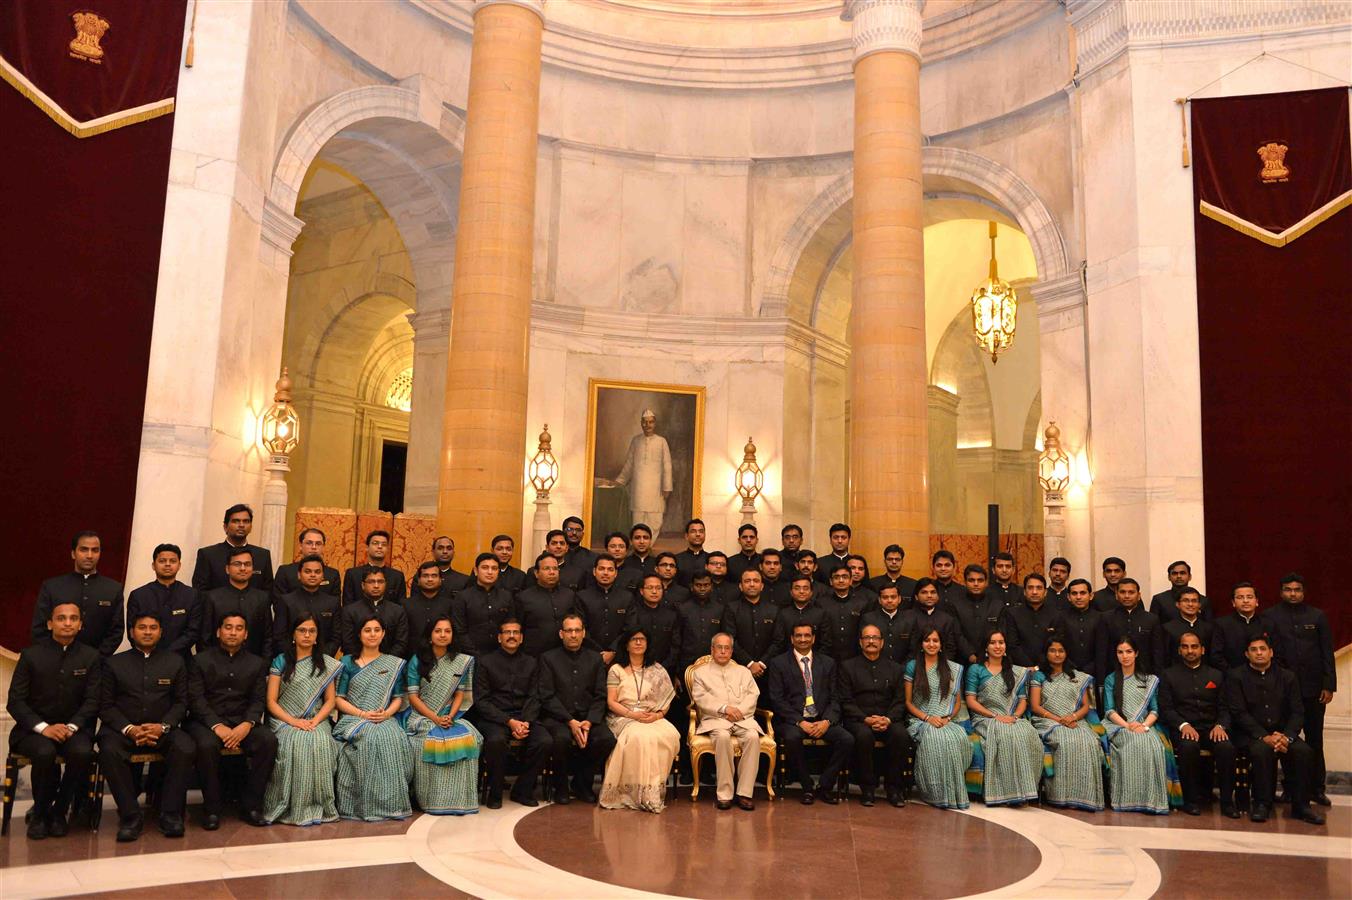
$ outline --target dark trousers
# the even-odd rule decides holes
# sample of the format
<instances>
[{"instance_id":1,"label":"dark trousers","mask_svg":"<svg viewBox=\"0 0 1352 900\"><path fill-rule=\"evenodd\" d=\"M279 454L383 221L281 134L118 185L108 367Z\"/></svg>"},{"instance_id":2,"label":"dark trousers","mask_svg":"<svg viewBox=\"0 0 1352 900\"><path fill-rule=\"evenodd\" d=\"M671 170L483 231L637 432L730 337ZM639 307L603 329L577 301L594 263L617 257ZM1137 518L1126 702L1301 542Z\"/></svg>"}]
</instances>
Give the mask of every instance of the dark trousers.
<instances>
[{"instance_id":1,"label":"dark trousers","mask_svg":"<svg viewBox=\"0 0 1352 900\"><path fill-rule=\"evenodd\" d=\"M571 731L566 722L550 720L544 723L552 739L552 767L555 774L556 785L563 787L570 773L575 791L580 792L592 791L596 774L604 765L616 742L614 735L603 721L590 727L586 748L579 748L574 744Z\"/></svg>"},{"instance_id":2,"label":"dark trousers","mask_svg":"<svg viewBox=\"0 0 1352 900\"><path fill-rule=\"evenodd\" d=\"M1248 745L1247 750L1251 766L1251 794L1253 803L1271 805L1274 801L1277 764L1281 762L1287 797L1296 809L1306 806L1310 800L1315 761L1315 754L1311 747L1301 739L1293 740L1285 753L1278 754L1268 745L1260 740L1254 740Z\"/></svg>"},{"instance_id":3,"label":"dark trousers","mask_svg":"<svg viewBox=\"0 0 1352 900\"><path fill-rule=\"evenodd\" d=\"M134 786L130 758L134 753L155 752L165 754L166 772L160 796L159 808L161 815L182 815L185 805L187 782L194 763L195 745L191 737L180 728L172 729L154 745L137 747L131 739L105 725L98 734L100 768L116 803L120 819L129 820L140 816L137 791Z\"/></svg>"},{"instance_id":4,"label":"dark trousers","mask_svg":"<svg viewBox=\"0 0 1352 900\"><path fill-rule=\"evenodd\" d=\"M829 745L830 755L818 782L825 791L834 789L839 772L849 758L854 748L855 740L851 733L840 725L832 724L821 738ZM776 732L782 740L788 769L806 790L812 786L812 780L806 764L804 745L808 735L796 724L777 727Z\"/></svg>"},{"instance_id":5,"label":"dark trousers","mask_svg":"<svg viewBox=\"0 0 1352 900\"><path fill-rule=\"evenodd\" d=\"M1312 780L1314 793L1321 794L1325 792L1326 771L1323 743L1323 734L1326 705L1319 702L1318 695L1310 698L1302 698L1304 716L1302 735L1304 742L1308 744L1314 753Z\"/></svg>"},{"instance_id":6,"label":"dark trousers","mask_svg":"<svg viewBox=\"0 0 1352 900\"><path fill-rule=\"evenodd\" d=\"M902 789L902 774L906 757L912 746L910 737L902 723L894 722L883 732L875 731L863 721L846 722L843 727L850 732L854 743L853 763L857 782L862 790L876 790L878 780L874 762L875 741L884 741L887 765L882 776L887 791L898 791Z\"/></svg>"},{"instance_id":7,"label":"dark trousers","mask_svg":"<svg viewBox=\"0 0 1352 900\"><path fill-rule=\"evenodd\" d=\"M1215 781L1222 803L1232 803L1234 792L1236 748L1231 741L1212 741L1210 737L1211 725L1195 725L1200 740L1186 740L1176 733L1171 736L1185 802L1198 804L1205 798L1202 766L1206 763L1201 755L1203 750L1210 750L1215 767Z\"/></svg>"},{"instance_id":8,"label":"dark trousers","mask_svg":"<svg viewBox=\"0 0 1352 900\"><path fill-rule=\"evenodd\" d=\"M278 743L274 732L268 727L256 724L240 744L240 748L247 763L248 773L244 791L240 799L240 812L261 811L263 794L276 762ZM203 723L193 721L184 726L195 745L197 770L202 792L205 814L220 815L223 805L219 774L221 751L224 746L219 737Z\"/></svg>"},{"instance_id":9,"label":"dark trousers","mask_svg":"<svg viewBox=\"0 0 1352 900\"><path fill-rule=\"evenodd\" d=\"M511 730L506 725L490 722L479 722L477 725L483 737L480 759L486 775L488 798L500 800L502 793L505 765L511 739ZM540 772L553 749L553 737L540 722L535 722L523 742L521 753L522 768L511 793L514 798L529 797L533 795Z\"/></svg>"},{"instance_id":10,"label":"dark trousers","mask_svg":"<svg viewBox=\"0 0 1352 900\"><path fill-rule=\"evenodd\" d=\"M35 816L46 817L53 814L65 815L73 798L77 797L87 783L94 757L92 729L85 728L70 737L62 744L35 732L12 737L9 752L28 757L31 761L31 778L33 791ZM61 772L56 760L59 754L65 760L65 772Z\"/></svg>"}]
</instances>

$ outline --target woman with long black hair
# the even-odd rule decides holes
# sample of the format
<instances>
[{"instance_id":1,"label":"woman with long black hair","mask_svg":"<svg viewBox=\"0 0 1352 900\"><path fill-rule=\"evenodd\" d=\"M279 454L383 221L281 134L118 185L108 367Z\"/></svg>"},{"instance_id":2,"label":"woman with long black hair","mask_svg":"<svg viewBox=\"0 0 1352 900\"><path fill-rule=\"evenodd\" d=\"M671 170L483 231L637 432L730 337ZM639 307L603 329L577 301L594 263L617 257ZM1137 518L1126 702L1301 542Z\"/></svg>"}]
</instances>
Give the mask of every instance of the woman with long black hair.
<instances>
[{"instance_id":1,"label":"woman with long black hair","mask_svg":"<svg viewBox=\"0 0 1352 900\"><path fill-rule=\"evenodd\" d=\"M303 826L338 820L335 791L336 747L329 719L335 707L335 682L342 667L337 659L324 654L318 645L320 631L317 619L307 612L296 620L287 647L273 660L267 684L268 723L279 740L276 763L263 797L263 816L269 821Z\"/></svg>"},{"instance_id":2,"label":"woman with long black hair","mask_svg":"<svg viewBox=\"0 0 1352 900\"><path fill-rule=\"evenodd\" d=\"M945 658L942 634L939 629L931 627L923 630L914 659L908 660L904 673L904 689L907 709L912 718L907 730L916 746L914 772L915 783L924 801L935 807L965 809L969 806L965 782L965 772L972 759L972 747L966 730L954 721L960 701L961 667Z\"/></svg>"}]
</instances>

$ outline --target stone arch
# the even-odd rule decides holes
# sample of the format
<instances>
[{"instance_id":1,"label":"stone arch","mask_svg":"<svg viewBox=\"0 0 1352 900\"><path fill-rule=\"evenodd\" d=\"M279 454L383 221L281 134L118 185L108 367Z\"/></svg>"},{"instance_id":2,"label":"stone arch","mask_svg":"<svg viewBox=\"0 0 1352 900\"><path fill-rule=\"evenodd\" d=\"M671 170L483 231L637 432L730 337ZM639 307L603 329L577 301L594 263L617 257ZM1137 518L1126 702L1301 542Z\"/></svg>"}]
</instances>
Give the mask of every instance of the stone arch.
<instances>
[{"instance_id":1,"label":"stone arch","mask_svg":"<svg viewBox=\"0 0 1352 900\"><path fill-rule=\"evenodd\" d=\"M464 121L443 105L440 92L430 79L416 75L396 85L369 85L346 90L319 102L295 122L284 137L275 162L267 200L289 213L294 212L302 183L311 165L329 141L344 130L368 120L385 120L422 125L442 135L457 152L463 152Z\"/></svg>"},{"instance_id":2,"label":"stone arch","mask_svg":"<svg viewBox=\"0 0 1352 900\"><path fill-rule=\"evenodd\" d=\"M398 285L361 284L334 298L323 315L301 336L299 372L316 370L324 333L342 317L349 304L375 292L400 299L404 312L417 311L413 321L421 341L415 373L413 412L410 423L406 492L418 504L435 495L438 473L437 463L448 340L446 327L451 300L465 121L443 102L444 92L434 80L420 74L393 85L370 85L345 90L316 104L300 114L281 140L264 204L263 241L270 246L274 266L289 273L289 257L305 223L297 214L305 178L318 159L333 164L367 188L390 218L407 253L412 276Z\"/></svg>"},{"instance_id":3,"label":"stone arch","mask_svg":"<svg viewBox=\"0 0 1352 900\"><path fill-rule=\"evenodd\" d=\"M1068 275L1070 267L1064 239L1053 215L1031 185L1013 171L981 154L953 147L928 146L921 153L926 192L933 190L948 196L963 194L1007 213L1030 240L1040 280L1046 281ZM809 324L816 310L805 313L790 308L796 280L812 279L807 296L818 294L816 276L800 270L815 241L820 241L824 229L830 232L826 255L837 252L841 242L850 240L848 217L841 214L853 197L852 171L838 176L811 201L787 231L771 259L760 307L760 316L789 316Z\"/></svg>"}]
</instances>

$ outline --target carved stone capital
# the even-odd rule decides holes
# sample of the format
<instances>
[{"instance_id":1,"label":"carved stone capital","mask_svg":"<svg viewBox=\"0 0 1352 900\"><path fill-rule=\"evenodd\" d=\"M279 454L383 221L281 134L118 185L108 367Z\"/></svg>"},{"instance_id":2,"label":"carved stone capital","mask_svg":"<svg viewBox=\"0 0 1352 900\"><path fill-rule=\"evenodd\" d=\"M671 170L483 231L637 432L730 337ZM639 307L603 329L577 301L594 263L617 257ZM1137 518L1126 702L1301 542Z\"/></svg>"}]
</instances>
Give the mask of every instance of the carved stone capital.
<instances>
[{"instance_id":1,"label":"carved stone capital","mask_svg":"<svg viewBox=\"0 0 1352 900\"><path fill-rule=\"evenodd\" d=\"M841 18L852 23L852 40L855 65L864 57L875 52L892 51L908 53L919 59L922 34L922 14L925 0L845 0Z\"/></svg>"}]
</instances>

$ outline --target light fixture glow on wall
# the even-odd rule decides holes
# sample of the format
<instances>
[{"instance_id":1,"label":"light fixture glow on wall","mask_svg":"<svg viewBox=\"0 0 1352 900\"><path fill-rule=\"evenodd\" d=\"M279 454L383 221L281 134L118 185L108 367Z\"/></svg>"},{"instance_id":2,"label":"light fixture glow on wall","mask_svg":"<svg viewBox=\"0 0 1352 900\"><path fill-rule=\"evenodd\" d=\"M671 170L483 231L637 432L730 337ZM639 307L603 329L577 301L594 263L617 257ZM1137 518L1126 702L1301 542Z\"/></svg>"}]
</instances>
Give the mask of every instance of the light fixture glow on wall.
<instances>
[{"instance_id":1,"label":"light fixture glow on wall","mask_svg":"<svg viewBox=\"0 0 1352 900\"><path fill-rule=\"evenodd\" d=\"M991 220L989 224L989 235L991 243L991 254L988 280L974 291L971 300L974 336L984 351L990 355L993 363L998 362L998 354L1012 346L1017 323L1017 298L1014 290L1009 283L999 279L998 274L995 245L998 224Z\"/></svg>"},{"instance_id":2,"label":"light fixture glow on wall","mask_svg":"<svg viewBox=\"0 0 1352 900\"><path fill-rule=\"evenodd\" d=\"M276 384L273 404L267 409L262 418L260 432L260 441L271 456L290 456L299 444L300 432L300 424L299 417L292 403L292 382L289 377L287 368L283 367L281 375Z\"/></svg>"}]
</instances>

